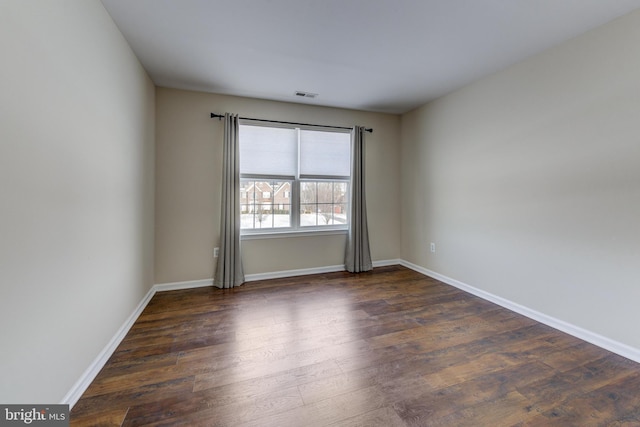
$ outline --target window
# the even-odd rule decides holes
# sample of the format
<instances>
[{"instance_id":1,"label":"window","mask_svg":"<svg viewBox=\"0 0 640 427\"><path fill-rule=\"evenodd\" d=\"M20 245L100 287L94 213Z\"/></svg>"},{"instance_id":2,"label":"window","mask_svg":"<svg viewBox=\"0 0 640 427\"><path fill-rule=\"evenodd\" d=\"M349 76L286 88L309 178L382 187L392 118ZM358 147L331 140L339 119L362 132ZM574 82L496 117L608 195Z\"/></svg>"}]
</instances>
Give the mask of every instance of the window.
<instances>
[{"instance_id":1,"label":"window","mask_svg":"<svg viewBox=\"0 0 640 427\"><path fill-rule=\"evenodd\" d=\"M340 181L302 181L300 184L300 192L301 226L345 225L347 221L347 207L346 203L347 199L347 183Z\"/></svg>"},{"instance_id":2,"label":"window","mask_svg":"<svg viewBox=\"0 0 640 427\"><path fill-rule=\"evenodd\" d=\"M351 144L350 133L342 131L312 130L301 128L271 127L242 124L239 133L240 146L241 202L241 228L244 234L277 231L306 231L336 229L346 229L348 225L347 207L350 178L350 160Z\"/></svg>"},{"instance_id":3,"label":"window","mask_svg":"<svg viewBox=\"0 0 640 427\"><path fill-rule=\"evenodd\" d=\"M291 181L245 179L244 177L241 181L240 201L241 209L241 229L263 229L286 228L291 227L291 197L284 197L283 189L291 187ZM273 198L270 191L264 191L265 188L275 189Z\"/></svg>"}]
</instances>

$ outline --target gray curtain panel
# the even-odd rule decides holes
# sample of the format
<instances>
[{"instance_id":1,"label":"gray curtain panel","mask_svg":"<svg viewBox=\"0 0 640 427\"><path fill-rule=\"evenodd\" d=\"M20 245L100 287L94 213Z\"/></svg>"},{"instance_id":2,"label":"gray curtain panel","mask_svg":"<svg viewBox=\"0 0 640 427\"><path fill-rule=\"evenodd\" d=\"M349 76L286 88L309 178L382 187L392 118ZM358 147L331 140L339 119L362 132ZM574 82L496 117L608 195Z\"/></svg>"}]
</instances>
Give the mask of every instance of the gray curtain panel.
<instances>
[{"instance_id":1,"label":"gray curtain panel","mask_svg":"<svg viewBox=\"0 0 640 427\"><path fill-rule=\"evenodd\" d=\"M220 249L214 281L214 286L221 288L231 288L242 285L245 279L243 270L240 243L240 202L239 198L240 190L239 165L239 116L225 113L224 122L223 172L221 206L220 229Z\"/></svg>"},{"instance_id":2,"label":"gray curtain panel","mask_svg":"<svg viewBox=\"0 0 640 427\"><path fill-rule=\"evenodd\" d=\"M370 251L367 220L365 193L365 153L364 134L365 132L363 127L355 127L352 132L352 160L351 175L352 185L351 189L350 220L346 250L345 261L345 267L347 271L356 273L360 272L369 271L373 269Z\"/></svg>"}]
</instances>

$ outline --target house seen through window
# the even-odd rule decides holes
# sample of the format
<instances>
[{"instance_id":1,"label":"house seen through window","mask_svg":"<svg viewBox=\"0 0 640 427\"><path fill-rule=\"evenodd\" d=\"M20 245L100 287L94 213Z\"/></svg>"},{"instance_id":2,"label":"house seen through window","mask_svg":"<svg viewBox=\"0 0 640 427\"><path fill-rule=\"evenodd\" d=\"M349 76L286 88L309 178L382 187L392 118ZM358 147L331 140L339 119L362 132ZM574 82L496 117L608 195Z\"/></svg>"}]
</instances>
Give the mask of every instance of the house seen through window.
<instances>
[{"instance_id":1,"label":"house seen through window","mask_svg":"<svg viewBox=\"0 0 640 427\"><path fill-rule=\"evenodd\" d=\"M349 132L340 131L312 130L302 128L272 127L242 124L239 131L241 188L240 192L241 226L243 233L308 230L346 229L348 225L347 209L350 178L350 167L351 137Z\"/></svg>"}]
</instances>

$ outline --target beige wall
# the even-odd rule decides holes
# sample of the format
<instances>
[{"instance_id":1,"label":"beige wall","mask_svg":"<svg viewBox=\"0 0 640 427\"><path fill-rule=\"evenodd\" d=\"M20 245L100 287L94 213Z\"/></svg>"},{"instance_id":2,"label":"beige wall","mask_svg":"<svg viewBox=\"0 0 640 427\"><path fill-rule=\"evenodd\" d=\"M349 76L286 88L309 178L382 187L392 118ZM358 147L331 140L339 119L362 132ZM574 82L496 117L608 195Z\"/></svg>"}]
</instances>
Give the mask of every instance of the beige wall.
<instances>
[{"instance_id":1,"label":"beige wall","mask_svg":"<svg viewBox=\"0 0 640 427\"><path fill-rule=\"evenodd\" d=\"M212 278L214 268L213 249L219 243L219 213L223 123L210 118L210 112L235 112L247 117L347 126L358 124L374 128L374 133L366 135L367 159L367 190L372 256L375 260L397 259L400 253L399 197L399 116L286 103L160 88L156 89L156 136L156 216L155 283L163 283ZM242 241L245 272L249 274L338 265L343 263L345 235L333 236L299 237Z\"/></svg>"},{"instance_id":2,"label":"beige wall","mask_svg":"<svg viewBox=\"0 0 640 427\"><path fill-rule=\"evenodd\" d=\"M0 403L59 403L133 311L153 283L153 203L154 87L100 2L80 0L37 1L5 0L0 1L0 48L2 64L0 68L0 312Z\"/></svg>"},{"instance_id":3,"label":"beige wall","mask_svg":"<svg viewBox=\"0 0 640 427\"><path fill-rule=\"evenodd\" d=\"M640 336L636 330L640 322L640 141L640 11L624 17L402 116L402 257L408 261L551 316L640 349ZM429 253L428 242L436 242L436 254Z\"/></svg>"}]
</instances>

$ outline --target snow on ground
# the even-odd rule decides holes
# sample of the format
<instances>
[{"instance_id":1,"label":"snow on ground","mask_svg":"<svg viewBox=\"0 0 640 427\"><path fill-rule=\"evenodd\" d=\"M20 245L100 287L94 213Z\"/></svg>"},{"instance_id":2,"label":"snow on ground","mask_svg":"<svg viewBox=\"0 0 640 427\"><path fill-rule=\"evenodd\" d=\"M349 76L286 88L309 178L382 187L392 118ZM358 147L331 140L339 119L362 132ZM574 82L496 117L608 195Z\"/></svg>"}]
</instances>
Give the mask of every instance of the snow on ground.
<instances>
[{"instance_id":1,"label":"snow on ground","mask_svg":"<svg viewBox=\"0 0 640 427\"><path fill-rule=\"evenodd\" d=\"M285 228L290 227L290 216L285 214L274 214L276 215L266 214L262 214L262 222L258 221L258 215L254 216L253 214L241 214L241 227L245 229L250 229L254 228L258 229L263 228ZM309 226L336 225L344 225L346 222L346 214L335 214L333 219L330 218L328 223L326 222L324 217L320 214L301 214L300 219L301 227Z\"/></svg>"}]
</instances>

